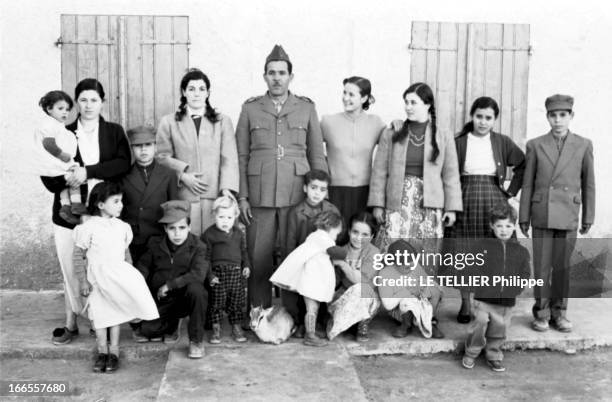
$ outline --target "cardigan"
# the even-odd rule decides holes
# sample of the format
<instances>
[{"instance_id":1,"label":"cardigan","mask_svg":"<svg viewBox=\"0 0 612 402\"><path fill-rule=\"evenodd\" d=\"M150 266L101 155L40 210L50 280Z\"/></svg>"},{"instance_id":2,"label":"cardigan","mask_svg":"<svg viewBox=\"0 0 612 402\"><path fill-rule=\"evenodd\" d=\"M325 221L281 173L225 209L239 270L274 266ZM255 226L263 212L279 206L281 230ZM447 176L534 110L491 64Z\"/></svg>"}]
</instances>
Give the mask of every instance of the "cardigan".
<instances>
[{"instance_id":1,"label":"cardigan","mask_svg":"<svg viewBox=\"0 0 612 402\"><path fill-rule=\"evenodd\" d=\"M515 196L521 187L525 168L525 155L521 149L516 145L510 137L492 131L490 134L491 145L493 149L493 155L496 167L496 180L502 192L511 197ZM455 139L460 173L464 168L466 157L468 133L461 135L460 133ZM503 188L508 166L513 167L513 177L507 189Z\"/></svg>"},{"instance_id":2,"label":"cardigan","mask_svg":"<svg viewBox=\"0 0 612 402\"><path fill-rule=\"evenodd\" d=\"M431 140L432 136L430 124L428 125L425 134L425 159L423 169L423 208L442 208L446 211L462 211L462 201L457 156L452 134L438 131L437 136L437 141L440 152L435 162L430 161L432 151ZM386 128L379 142L375 158L370 184L370 190L368 200L368 206L375 207L382 207L392 211L400 211L405 174L405 165L406 151L409 143L408 138L396 143L392 143L393 129Z\"/></svg>"},{"instance_id":3,"label":"cardigan","mask_svg":"<svg viewBox=\"0 0 612 402\"><path fill-rule=\"evenodd\" d=\"M229 264L242 267L251 267L247 249L246 230L236 226L232 227L231 231L227 233L218 228L216 225L211 225L201 236L201 241L205 244L207 249L206 256L212 267L214 268L220 265Z\"/></svg>"},{"instance_id":4,"label":"cardigan","mask_svg":"<svg viewBox=\"0 0 612 402\"><path fill-rule=\"evenodd\" d=\"M131 152L127 138L121 125L111 122L106 121L100 115L98 133L99 131L100 162L96 164L84 166L87 172L87 178L96 178L101 180L118 181L130 168L131 156ZM71 224L62 219L59 215L60 203L60 192L67 187L66 181L63 176L51 177L40 176L44 185L49 191L54 193L54 199L52 209L52 220L54 224L70 229L73 229L76 225ZM77 127L77 120L66 127L75 134ZM86 186L81 186L82 198L86 200L87 192ZM82 160L77 148L76 161L82 164Z\"/></svg>"},{"instance_id":5,"label":"cardigan","mask_svg":"<svg viewBox=\"0 0 612 402\"><path fill-rule=\"evenodd\" d=\"M347 186L352 187L367 186L370 180L373 151L385 127L379 116L363 113L354 119L344 113L323 116L321 120L321 129L326 148L332 186Z\"/></svg>"}]
</instances>

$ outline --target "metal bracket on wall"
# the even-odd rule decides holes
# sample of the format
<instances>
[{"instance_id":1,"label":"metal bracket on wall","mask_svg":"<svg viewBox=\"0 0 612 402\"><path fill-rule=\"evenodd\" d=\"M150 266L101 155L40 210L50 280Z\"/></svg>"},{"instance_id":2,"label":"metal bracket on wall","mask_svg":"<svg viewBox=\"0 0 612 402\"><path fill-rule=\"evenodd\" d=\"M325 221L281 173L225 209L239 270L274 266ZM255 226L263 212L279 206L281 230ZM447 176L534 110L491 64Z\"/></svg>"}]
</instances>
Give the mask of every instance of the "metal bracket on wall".
<instances>
[{"instance_id":1,"label":"metal bracket on wall","mask_svg":"<svg viewBox=\"0 0 612 402\"><path fill-rule=\"evenodd\" d=\"M70 40L64 41L61 36L54 42L55 47L61 48L65 44L75 44L98 45L116 45L117 43L114 38L110 38L110 40Z\"/></svg>"},{"instance_id":2,"label":"metal bracket on wall","mask_svg":"<svg viewBox=\"0 0 612 402\"><path fill-rule=\"evenodd\" d=\"M527 51L528 55L532 55L533 51L533 47L530 45L527 47L523 47L501 46L496 46L488 47L482 46L481 45L480 50L489 51Z\"/></svg>"},{"instance_id":3,"label":"metal bracket on wall","mask_svg":"<svg viewBox=\"0 0 612 402\"><path fill-rule=\"evenodd\" d=\"M411 42L408 46L409 51L416 50L427 50L444 51L448 51L457 52L457 48L456 47L452 47L432 46L425 46L413 45Z\"/></svg>"}]
</instances>

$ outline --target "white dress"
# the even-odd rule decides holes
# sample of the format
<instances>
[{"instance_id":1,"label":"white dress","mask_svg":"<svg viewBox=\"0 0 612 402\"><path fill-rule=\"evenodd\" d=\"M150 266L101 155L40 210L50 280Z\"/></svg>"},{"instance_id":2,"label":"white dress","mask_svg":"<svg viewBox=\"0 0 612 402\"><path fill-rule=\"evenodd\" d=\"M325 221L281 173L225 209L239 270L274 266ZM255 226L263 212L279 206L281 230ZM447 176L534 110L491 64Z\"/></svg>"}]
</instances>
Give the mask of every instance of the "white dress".
<instances>
[{"instance_id":1,"label":"white dress","mask_svg":"<svg viewBox=\"0 0 612 402\"><path fill-rule=\"evenodd\" d=\"M64 125L45 113L40 120L34 134L33 141L32 152L27 154L30 162L26 164L26 169L37 175L54 177L63 175L73 166L77 165L73 159L67 162L62 161L45 150L43 146L43 138L55 138L57 146L73 158L75 157L77 149L77 138L74 133L66 129Z\"/></svg>"},{"instance_id":2,"label":"white dress","mask_svg":"<svg viewBox=\"0 0 612 402\"><path fill-rule=\"evenodd\" d=\"M117 325L136 319L151 320L159 318L157 307L142 274L131 265L125 261L125 252L133 237L130 226L119 219L94 216L74 229L73 234L76 246L85 249L88 263L87 270L87 278L93 288L88 298L89 315L93 322L95 328L105 328Z\"/></svg>"},{"instance_id":3,"label":"white dress","mask_svg":"<svg viewBox=\"0 0 612 402\"><path fill-rule=\"evenodd\" d=\"M271 282L280 287L296 292L305 297L321 302L330 302L333 297L335 282L335 272L329 256L325 251L329 248L335 246L335 242L324 230L317 230L308 236L304 242L289 254L270 278Z\"/></svg>"}]
</instances>

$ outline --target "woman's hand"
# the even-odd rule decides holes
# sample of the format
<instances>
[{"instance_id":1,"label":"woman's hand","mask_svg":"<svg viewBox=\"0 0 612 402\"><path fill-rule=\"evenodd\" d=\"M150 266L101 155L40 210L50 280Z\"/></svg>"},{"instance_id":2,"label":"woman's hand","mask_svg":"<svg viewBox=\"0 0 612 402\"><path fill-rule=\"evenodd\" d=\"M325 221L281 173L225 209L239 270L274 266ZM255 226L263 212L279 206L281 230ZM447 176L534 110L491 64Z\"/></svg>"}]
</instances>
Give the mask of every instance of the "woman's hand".
<instances>
[{"instance_id":1,"label":"woman's hand","mask_svg":"<svg viewBox=\"0 0 612 402\"><path fill-rule=\"evenodd\" d=\"M249 201L245 198L242 198L239 202L239 208L241 212L241 215L242 219L246 225L250 225L251 220L253 216L252 215L251 209Z\"/></svg>"},{"instance_id":2,"label":"woman's hand","mask_svg":"<svg viewBox=\"0 0 612 402\"><path fill-rule=\"evenodd\" d=\"M190 173L184 172L181 176L180 180L187 188L195 194L198 195L202 194L207 191L208 185L202 181L199 177L202 176L202 173Z\"/></svg>"},{"instance_id":3,"label":"woman's hand","mask_svg":"<svg viewBox=\"0 0 612 402\"><path fill-rule=\"evenodd\" d=\"M446 211L448 212L444 212L442 219L446 227L448 227L453 226L456 220L456 213L453 211Z\"/></svg>"},{"instance_id":4,"label":"woman's hand","mask_svg":"<svg viewBox=\"0 0 612 402\"><path fill-rule=\"evenodd\" d=\"M87 170L83 167L73 167L70 171L66 179L66 182L69 187L77 187L81 185L86 182L87 178Z\"/></svg>"},{"instance_id":5,"label":"woman's hand","mask_svg":"<svg viewBox=\"0 0 612 402\"><path fill-rule=\"evenodd\" d=\"M384 215L384 209L380 207L374 207L373 210L373 215L379 225L384 223L385 222Z\"/></svg>"},{"instance_id":6,"label":"woman's hand","mask_svg":"<svg viewBox=\"0 0 612 402\"><path fill-rule=\"evenodd\" d=\"M404 123L402 120L396 119L397 120L393 120L390 124L390 128L392 128L394 132L398 132L401 131L402 128Z\"/></svg>"},{"instance_id":7,"label":"woman's hand","mask_svg":"<svg viewBox=\"0 0 612 402\"><path fill-rule=\"evenodd\" d=\"M169 291L168 285L166 284L164 284L158 289L157 294L158 300L162 299L166 297Z\"/></svg>"}]
</instances>

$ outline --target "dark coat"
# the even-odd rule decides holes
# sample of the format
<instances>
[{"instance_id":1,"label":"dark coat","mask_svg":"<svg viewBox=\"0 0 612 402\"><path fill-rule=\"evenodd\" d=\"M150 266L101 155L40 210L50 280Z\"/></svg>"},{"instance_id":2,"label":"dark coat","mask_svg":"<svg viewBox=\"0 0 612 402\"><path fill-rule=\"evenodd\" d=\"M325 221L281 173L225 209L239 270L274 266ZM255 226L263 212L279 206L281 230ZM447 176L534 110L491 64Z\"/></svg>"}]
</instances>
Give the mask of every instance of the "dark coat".
<instances>
[{"instance_id":1,"label":"dark coat","mask_svg":"<svg viewBox=\"0 0 612 402\"><path fill-rule=\"evenodd\" d=\"M519 223L527 223L536 228L567 230L576 230L579 222L580 207L582 203L582 224L593 224L595 212L595 180L593 154L593 146L590 140L570 132L567 136L561 154L557 157L558 152L553 134L549 133L528 141L526 148L526 167L523 182L520 202Z\"/></svg>"},{"instance_id":2,"label":"dark coat","mask_svg":"<svg viewBox=\"0 0 612 402\"><path fill-rule=\"evenodd\" d=\"M190 283L203 283L210 272L210 265L206 257L206 246L194 235L190 233L184 243L172 255L168 247L165 235L152 237L149 241L147 250L137 263L136 267L144 276L151 293L155 295L160 287L166 284L170 290L183 288Z\"/></svg>"},{"instance_id":3,"label":"dark coat","mask_svg":"<svg viewBox=\"0 0 612 402\"><path fill-rule=\"evenodd\" d=\"M130 171L121 181L124 191L123 201L124 207L122 218L131 225L134 238L132 244L145 244L151 236L163 234L162 226L158 222L164 214L160 205L166 201L178 199L178 190L177 177L174 171L169 168L156 162L150 174L148 185L146 184L135 163Z\"/></svg>"},{"instance_id":4,"label":"dark coat","mask_svg":"<svg viewBox=\"0 0 612 402\"><path fill-rule=\"evenodd\" d=\"M506 278L517 276L523 279L529 279L531 275L529 251L524 247L515 239L511 239L505 242L506 247L504 251L502 243L499 239L494 238L492 239L482 239L473 251L478 252L486 251L484 259L485 263L483 267L472 267L466 268L472 275L487 276L489 279L490 286L483 286L473 288L475 299L492 304L506 306L510 307L515 305L516 298L524 289L517 286L503 286L500 284L493 285L493 276L502 276Z\"/></svg>"},{"instance_id":5,"label":"dark coat","mask_svg":"<svg viewBox=\"0 0 612 402\"><path fill-rule=\"evenodd\" d=\"M307 201L305 200L293 206L288 213L286 252L288 254L305 241L306 237L315 230L313 222L315 214L312 208L308 206ZM323 200L321 211L334 211L340 214L336 206L327 200Z\"/></svg>"},{"instance_id":6,"label":"dark coat","mask_svg":"<svg viewBox=\"0 0 612 402\"><path fill-rule=\"evenodd\" d=\"M123 129L119 124L105 121L101 116L99 122L99 140L100 158L98 164L85 166L88 178L96 178L102 180L117 181L130 169L131 152L127 138ZM54 193L54 200L52 210L52 220L54 224L70 229L73 229L75 225L68 223L59 216L60 202L60 192L68 186L63 176L56 177L41 177L42 182L49 191ZM77 129L77 120L66 127L74 133ZM77 154L74 160L82 164L82 160L77 147ZM86 187L85 185L80 188L83 195L82 199L86 199Z\"/></svg>"},{"instance_id":7,"label":"dark coat","mask_svg":"<svg viewBox=\"0 0 612 402\"><path fill-rule=\"evenodd\" d=\"M491 132L490 136L494 160L496 167L496 180L502 193L510 197L515 196L521 188L525 166L525 154L513 141L510 137L499 133ZM460 174L463 171L466 157L468 133L455 137ZM513 167L513 176L507 190L503 188L508 166Z\"/></svg>"}]
</instances>

